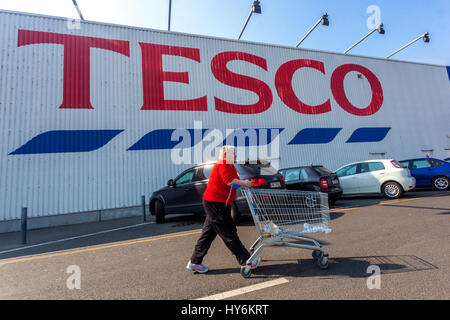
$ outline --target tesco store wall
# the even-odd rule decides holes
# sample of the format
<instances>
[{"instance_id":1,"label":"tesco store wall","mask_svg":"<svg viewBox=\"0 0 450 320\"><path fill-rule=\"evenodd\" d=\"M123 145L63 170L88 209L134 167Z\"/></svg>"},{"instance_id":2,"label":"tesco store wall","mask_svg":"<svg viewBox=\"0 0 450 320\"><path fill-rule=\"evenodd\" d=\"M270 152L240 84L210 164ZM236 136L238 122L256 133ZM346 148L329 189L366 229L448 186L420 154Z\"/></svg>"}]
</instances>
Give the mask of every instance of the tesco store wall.
<instances>
[{"instance_id":1,"label":"tesco store wall","mask_svg":"<svg viewBox=\"0 0 450 320\"><path fill-rule=\"evenodd\" d=\"M197 163L212 160L217 147L227 142L259 147L257 157L271 159L279 167L313 164L322 164L333 170L346 163L378 157L401 159L422 156L425 149L434 157L445 157L449 147L450 91L448 74L445 67L314 51L91 22L74 23L64 18L0 11L0 220L19 219L21 207L28 207L28 216L33 217L139 205L141 195L149 195L183 170Z\"/></svg>"}]
</instances>

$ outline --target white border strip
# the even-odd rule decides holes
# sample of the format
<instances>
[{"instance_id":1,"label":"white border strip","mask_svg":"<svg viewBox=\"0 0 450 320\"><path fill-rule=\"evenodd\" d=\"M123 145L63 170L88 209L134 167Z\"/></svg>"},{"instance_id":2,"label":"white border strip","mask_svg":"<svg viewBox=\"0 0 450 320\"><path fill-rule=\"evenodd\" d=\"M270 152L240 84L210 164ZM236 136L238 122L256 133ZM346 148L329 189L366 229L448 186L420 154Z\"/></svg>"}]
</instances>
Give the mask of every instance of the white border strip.
<instances>
[{"instance_id":1,"label":"white border strip","mask_svg":"<svg viewBox=\"0 0 450 320\"><path fill-rule=\"evenodd\" d=\"M197 299L195 300L220 300L225 299L239 295L240 295L254 291L263 289L277 285L283 284L289 282L286 278L281 278L279 279L273 280L253 285L234 290L229 291L218 294L205 297Z\"/></svg>"}]
</instances>

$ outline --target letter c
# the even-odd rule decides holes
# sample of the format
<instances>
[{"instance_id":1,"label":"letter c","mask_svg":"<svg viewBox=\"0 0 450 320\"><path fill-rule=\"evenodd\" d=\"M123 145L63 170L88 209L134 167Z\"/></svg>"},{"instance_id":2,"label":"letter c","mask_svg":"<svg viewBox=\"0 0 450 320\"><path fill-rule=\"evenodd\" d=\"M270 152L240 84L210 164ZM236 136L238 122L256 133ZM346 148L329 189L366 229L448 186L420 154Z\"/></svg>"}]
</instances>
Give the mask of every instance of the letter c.
<instances>
[{"instance_id":1,"label":"letter c","mask_svg":"<svg viewBox=\"0 0 450 320\"><path fill-rule=\"evenodd\" d=\"M309 60L299 59L287 62L280 66L275 77L275 84L277 92L281 100L290 108L297 112L304 114L322 114L331 111L331 104L329 99L321 105L313 106L308 105L299 100L292 87L292 79L294 74L298 69L306 67L318 70L325 75L324 63L316 60Z\"/></svg>"}]
</instances>

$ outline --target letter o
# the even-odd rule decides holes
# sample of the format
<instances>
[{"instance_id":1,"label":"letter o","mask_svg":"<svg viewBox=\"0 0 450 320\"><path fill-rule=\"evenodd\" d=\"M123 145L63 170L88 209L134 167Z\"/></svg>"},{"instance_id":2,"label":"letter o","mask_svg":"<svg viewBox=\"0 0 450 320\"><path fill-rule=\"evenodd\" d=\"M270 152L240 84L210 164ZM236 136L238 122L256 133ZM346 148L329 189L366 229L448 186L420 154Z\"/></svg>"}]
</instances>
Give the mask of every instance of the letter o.
<instances>
[{"instance_id":1,"label":"letter o","mask_svg":"<svg viewBox=\"0 0 450 320\"><path fill-rule=\"evenodd\" d=\"M336 68L331 77L331 89L335 100L344 110L354 115L361 116L369 116L375 114L381 107L383 103L383 92L381 84L377 77L368 69L360 65L352 64L346 64ZM345 76L352 71L361 72L367 79L371 87L372 97L370 104L365 108L361 109L356 107L352 104L350 102L345 94L344 83Z\"/></svg>"}]
</instances>

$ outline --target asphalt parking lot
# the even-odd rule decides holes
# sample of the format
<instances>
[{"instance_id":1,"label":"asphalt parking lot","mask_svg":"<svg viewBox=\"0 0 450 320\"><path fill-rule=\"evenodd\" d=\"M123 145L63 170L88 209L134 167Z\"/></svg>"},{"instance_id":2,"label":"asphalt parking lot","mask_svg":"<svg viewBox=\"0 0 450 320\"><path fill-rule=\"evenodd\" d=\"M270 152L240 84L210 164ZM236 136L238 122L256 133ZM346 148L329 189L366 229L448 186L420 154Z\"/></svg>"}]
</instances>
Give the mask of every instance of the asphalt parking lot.
<instances>
[{"instance_id":1,"label":"asphalt parking lot","mask_svg":"<svg viewBox=\"0 0 450 320\"><path fill-rule=\"evenodd\" d=\"M142 224L139 218L29 231L29 244L20 246L20 233L0 234L0 299L260 299L449 299L450 285L450 192L438 192L427 190L418 190L406 194L402 199L389 201L380 196L347 198L337 202L330 210L333 230L330 234L320 234L316 237L330 253L329 270L321 270L315 265L310 251L284 247L270 247L261 252L262 264L248 280L239 275L239 266L220 239L215 240L204 262L211 270L206 274L193 274L185 268L200 232L202 220L193 216L169 216L165 225L156 224L151 220ZM246 217L238 229L239 237L248 248L256 238L257 232L250 217ZM379 277L371 270L380 270ZM74 283L74 275L79 276Z\"/></svg>"}]
</instances>

